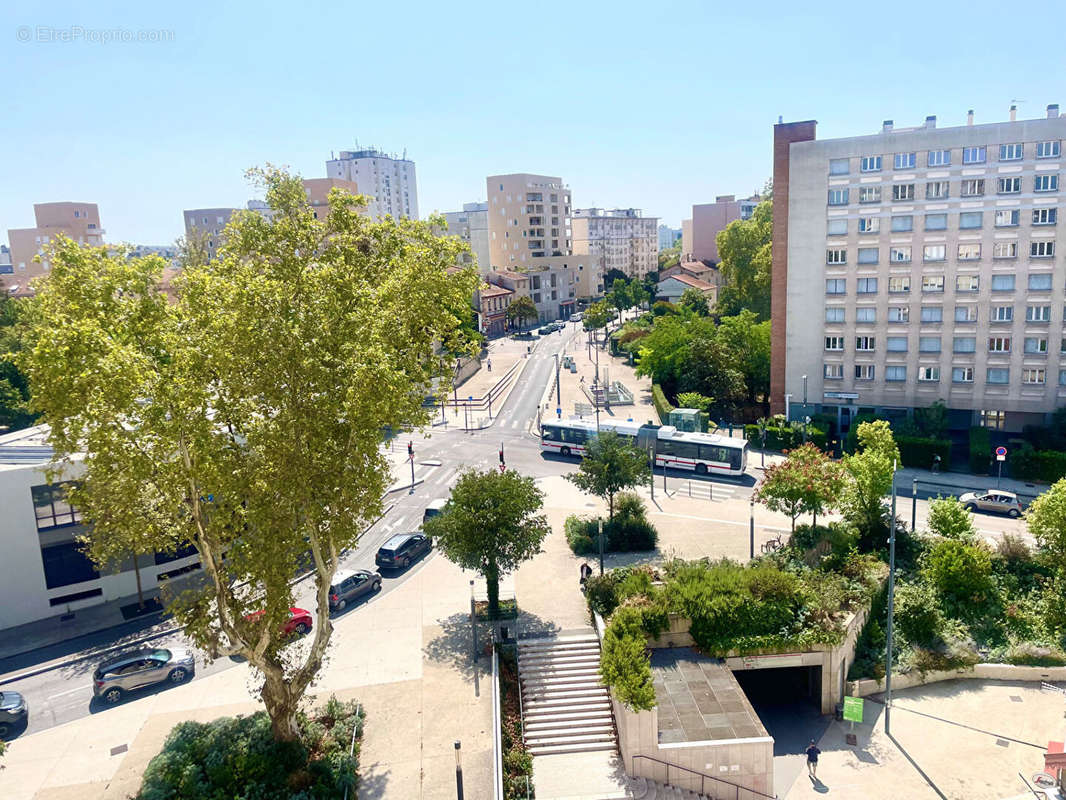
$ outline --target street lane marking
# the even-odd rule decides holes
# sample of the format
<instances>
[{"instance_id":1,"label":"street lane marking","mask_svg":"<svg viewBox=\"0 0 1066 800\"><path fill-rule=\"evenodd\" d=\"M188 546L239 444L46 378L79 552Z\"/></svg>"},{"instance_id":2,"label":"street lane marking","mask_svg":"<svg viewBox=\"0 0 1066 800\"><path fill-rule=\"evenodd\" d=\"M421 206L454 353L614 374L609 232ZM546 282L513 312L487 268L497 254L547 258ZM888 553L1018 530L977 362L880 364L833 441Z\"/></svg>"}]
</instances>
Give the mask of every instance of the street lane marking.
<instances>
[{"instance_id":1,"label":"street lane marking","mask_svg":"<svg viewBox=\"0 0 1066 800\"><path fill-rule=\"evenodd\" d=\"M72 694L90 691L90 687L86 686L79 686L79 687L54 694L47 697L46 700L50 701L50 700Z\"/></svg>"},{"instance_id":2,"label":"street lane marking","mask_svg":"<svg viewBox=\"0 0 1066 800\"><path fill-rule=\"evenodd\" d=\"M723 524L748 527L751 521L726 520L722 519L657 511L649 511L653 515L695 520L706 521ZM756 523L756 527L764 530L780 532L789 532L787 528L773 526Z\"/></svg>"}]
</instances>

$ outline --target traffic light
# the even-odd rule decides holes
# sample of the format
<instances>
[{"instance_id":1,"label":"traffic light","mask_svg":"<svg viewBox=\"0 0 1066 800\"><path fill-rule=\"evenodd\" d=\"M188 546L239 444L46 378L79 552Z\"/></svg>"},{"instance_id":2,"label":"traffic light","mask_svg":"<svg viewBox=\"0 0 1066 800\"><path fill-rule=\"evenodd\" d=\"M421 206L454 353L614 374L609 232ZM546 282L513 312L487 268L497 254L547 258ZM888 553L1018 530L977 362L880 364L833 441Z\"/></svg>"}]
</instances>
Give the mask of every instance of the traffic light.
<instances>
[{"instance_id":1,"label":"traffic light","mask_svg":"<svg viewBox=\"0 0 1066 800\"><path fill-rule=\"evenodd\" d=\"M414 443L409 441L408 444L408 456L413 459L414 455L413 444Z\"/></svg>"},{"instance_id":2,"label":"traffic light","mask_svg":"<svg viewBox=\"0 0 1066 800\"><path fill-rule=\"evenodd\" d=\"M499 460L501 464L504 464L505 462L504 454L504 450L502 446L501 447L499 451Z\"/></svg>"}]
</instances>

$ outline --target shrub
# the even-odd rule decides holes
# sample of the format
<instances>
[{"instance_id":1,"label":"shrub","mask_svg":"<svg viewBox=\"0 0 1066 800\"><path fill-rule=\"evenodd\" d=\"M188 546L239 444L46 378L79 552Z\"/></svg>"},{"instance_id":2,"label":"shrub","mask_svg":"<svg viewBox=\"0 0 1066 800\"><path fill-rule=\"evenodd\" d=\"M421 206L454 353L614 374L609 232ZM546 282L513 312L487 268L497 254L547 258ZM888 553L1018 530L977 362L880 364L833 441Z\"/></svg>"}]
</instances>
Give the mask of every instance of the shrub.
<instances>
[{"instance_id":1,"label":"shrub","mask_svg":"<svg viewBox=\"0 0 1066 800\"><path fill-rule=\"evenodd\" d=\"M969 471L974 474L983 475L988 474L991 462L992 451L991 446L991 437L988 429L981 427L971 427L969 434Z\"/></svg>"},{"instance_id":2,"label":"shrub","mask_svg":"<svg viewBox=\"0 0 1066 800\"><path fill-rule=\"evenodd\" d=\"M1026 441L1011 450L1009 463L1012 477L1023 480L1032 480L1053 483L1066 476L1066 452L1051 450L1036 450Z\"/></svg>"},{"instance_id":3,"label":"shrub","mask_svg":"<svg viewBox=\"0 0 1066 800\"><path fill-rule=\"evenodd\" d=\"M788 451L803 444L803 427L801 423L770 425L766 426L766 449L776 451ZM826 431L812 423L807 426L807 439L821 450L825 450L828 438ZM761 433L757 424L748 424L744 426L744 437L758 447L762 445Z\"/></svg>"},{"instance_id":4,"label":"shrub","mask_svg":"<svg viewBox=\"0 0 1066 800\"><path fill-rule=\"evenodd\" d=\"M599 551L594 536L598 531L593 531L591 535L589 530L590 522L575 515L569 515L564 524L564 530L568 545L576 555L587 555Z\"/></svg>"},{"instance_id":5,"label":"shrub","mask_svg":"<svg viewBox=\"0 0 1066 800\"><path fill-rule=\"evenodd\" d=\"M653 403L662 424L667 424L669 419L669 414L675 408L667 400L661 386L657 383L653 383L652 388L652 395Z\"/></svg>"},{"instance_id":6,"label":"shrub","mask_svg":"<svg viewBox=\"0 0 1066 800\"><path fill-rule=\"evenodd\" d=\"M675 316L678 312L677 307L673 304L669 302L660 300L655 302L652 307L652 313L655 317L659 317L670 314Z\"/></svg>"},{"instance_id":7,"label":"shrub","mask_svg":"<svg viewBox=\"0 0 1066 800\"><path fill-rule=\"evenodd\" d=\"M897 587L894 599L894 618L896 626L907 642L914 645L927 647L933 645L941 638L944 627L944 619L940 610L939 600L930 588L921 584L901 584Z\"/></svg>"},{"instance_id":8,"label":"shrub","mask_svg":"<svg viewBox=\"0 0 1066 800\"><path fill-rule=\"evenodd\" d=\"M615 612L605 630L600 663L600 672L603 682L612 688L617 699L628 708L635 711L652 709L656 702L641 613L635 608L622 607Z\"/></svg>"},{"instance_id":9,"label":"shrub","mask_svg":"<svg viewBox=\"0 0 1066 800\"><path fill-rule=\"evenodd\" d=\"M983 603L992 590L991 577L991 560L988 551L982 546L950 539L936 542L926 554L922 566L922 575L940 595L954 602L957 609L967 608L973 611L973 606Z\"/></svg>"},{"instance_id":10,"label":"shrub","mask_svg":"<svg viewBox=\"0 0 1066 800\"><path fill-rule=\"evenodd\" d=\"M631 495L636 502L629 500L629 512L625 514L616 512L614 519L603 520L604 546L605 552L642 552L656 549L658 541L658 531L644 515L643 505L636 495ZM599 553L598 539L600 518L586 519L571 514L567 519L564 526L565 535L569 546L576 555L587 555ZM628 493L621 493L618 498L622 498Z\"/></svg>"},{"instance_id":11,"label":"shrub","mask_svg":"<svg viewBox=\"0 0 1066 800\"><path fill-rule=\"evenodd\" d=\"M214 800L218 798L326 798L354 792L357 781L357 757L347 755L352 735L361 731L363 716L356 703L331 701L326 708L309 715L300 715L301 742L278 742L274 740L269 719L264 711L249 716L223 717L208 723L182 722L172 729L160 753L152 759L144 773L138 800Z\"/></svg>"},{"instance_id":12,"label":"shrub","mask_svg":"<svg viewBox=\"0 0 1066 800\"><path fill-rule=\"evenodd\" d=\"M901 461L904 466L929 469L934 462L934 457L939 455L941 468L946 470L950 466L952 444L950 440L939 439L900 435L895 437L895 440L900 452Z\"/></svg>"},{"instance_id":13,"label":"shrub","mask_svg":"<svg viewBox=\"0 0 1066 800\"><path fill-rule=\"evenodd\" d=\"M590 609L605 619L617 608L619 601L617 593L617 582L612 573L606 573L602 575L595 575L586 580L586 600Z\"/></svg>"},{"instance_id":14,"label":"shrub","mask_svg":"<svg viewBox=\"0 0 1066 800\"><path fill-rule=\"evenodd\" d=\"M972 541L976 535L976 531L971 513L964 508L953 495L946 498L938 496L929 506L928 524L930 532L947 539L954 539L964 541Z\"/></svg>"},{"instance_id":15,"label":"shrub","mask_svg":"<svg viewBox=\"0 0 1066 800\"><path fill-rule=\"evenodd\" d=\"M1021 536L1009 533L1005 533L996 546L997 553L1011 570L1012 565L1032 561L1032 552L1029 546Z\"/></svg>"}]
</instances>

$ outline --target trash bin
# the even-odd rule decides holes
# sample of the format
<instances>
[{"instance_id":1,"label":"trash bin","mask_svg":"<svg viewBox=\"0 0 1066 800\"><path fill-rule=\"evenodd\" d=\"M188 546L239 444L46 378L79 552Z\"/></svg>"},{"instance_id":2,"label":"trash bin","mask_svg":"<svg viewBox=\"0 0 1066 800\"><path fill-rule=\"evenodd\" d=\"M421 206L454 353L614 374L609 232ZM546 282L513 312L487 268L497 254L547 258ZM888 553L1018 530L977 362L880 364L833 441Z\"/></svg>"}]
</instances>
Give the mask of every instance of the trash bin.
<instances>
[{"instance_id":1,"label":"trash bin","mask_svg":"<svg viewBox=\"0 0 1066 800\"><path fill-rule=\"evenodd\" d=\"M843 704L844 703L840 702L835 705L835 719L838 721L843 721Z\"/></svg>"}]
</instances>

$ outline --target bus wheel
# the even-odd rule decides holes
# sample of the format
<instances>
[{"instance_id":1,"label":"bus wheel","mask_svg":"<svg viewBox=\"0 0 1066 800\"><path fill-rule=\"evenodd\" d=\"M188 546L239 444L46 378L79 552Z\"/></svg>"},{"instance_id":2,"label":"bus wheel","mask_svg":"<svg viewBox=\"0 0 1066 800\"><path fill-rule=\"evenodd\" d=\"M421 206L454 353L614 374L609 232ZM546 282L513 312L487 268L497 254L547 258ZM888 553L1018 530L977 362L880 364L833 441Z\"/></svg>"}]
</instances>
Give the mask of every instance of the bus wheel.
<instances>
[{"instance_id":1,"label":"bus wheel","mask_svg":"<svg viewBox=\"0 0 1066 800\"><path fill-rule=\"evenodd\" d=\"M571 451L569 447L562 447L559 453L563 456L569 457L571 455Z\"/></svg>"},{"instance_id":2,"label":"bus wheel","mask_svg":"<svg viewBox=\"0 0 1066 800\"><path fill-rule=\"evenodd\" d=\"M701 475L706 475L708 471L707 466L701 463L695 466L695 470L696 474Z\"/></svg>"}]
</instances>

